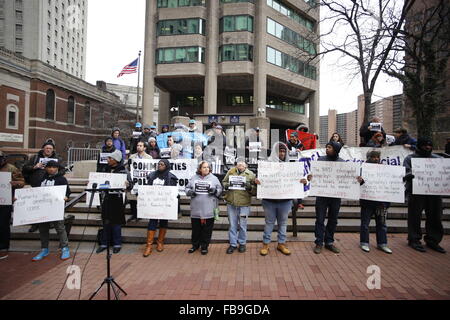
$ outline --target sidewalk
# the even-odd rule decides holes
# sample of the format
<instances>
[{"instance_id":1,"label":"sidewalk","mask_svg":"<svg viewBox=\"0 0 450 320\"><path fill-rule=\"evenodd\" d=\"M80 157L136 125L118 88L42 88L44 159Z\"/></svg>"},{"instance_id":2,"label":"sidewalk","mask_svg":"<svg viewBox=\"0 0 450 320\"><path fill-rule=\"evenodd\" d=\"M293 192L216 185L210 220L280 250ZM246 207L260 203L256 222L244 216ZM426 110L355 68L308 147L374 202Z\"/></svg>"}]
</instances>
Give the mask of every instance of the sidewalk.
<instances>
[{"instance_id":1,"label":"sidewalk","mask_svg":"<svg viewBox=\"0 0 450 320\"><path fill-rule=\"evenodd\" d=\"M129 295L125 297L121 295L121 299L184 300L201 300L218 299L222 300L313 299L450 299L450 253L442 254L429 250L425 253L420 253L406 246L406 234L389 234L388 242L394 253L389 255L375 249L375 235L371 235L371 253L365 253L358 248L359 234L336 234L336 245L343 251L338 256L325 249L319 256L312 252L314 244L310 241L291 242L287 244L293 252L291 256L285 256L275 250L277 243L271 243L269 256L263 257L259 255L260 243L249 243L246 254L236 252L231 255L225 254L227 244L212 244L208 256L203 256L198 252L188 254L189 245L167 245L163 253L155 252L148 258L142 258L141 246L127 244L119 254L112 257L112 273L116 281ZM53 249L51 255L38 264L30 261L36 252L11 252L9 258L0 261L0 300L42 299L56 300L66 279L66 271L72 260L61 262ZM106 271L105 253L98 255L94 253L86 267L82 281L81 299L87 299L103 281ZM376 265L381 269L381 289L370 290L365 286L368 278L367 266ZM83 269L92 249L92 243L83 243L74 263ZM60 299L78 299L81 290L70 290L64 286ZM445 236L441 245L450 252L450 236ZM106 289L102 289L96 299L106 299ZM77 244L71 243L72 254Z\"/></svg>"}]
</instances>

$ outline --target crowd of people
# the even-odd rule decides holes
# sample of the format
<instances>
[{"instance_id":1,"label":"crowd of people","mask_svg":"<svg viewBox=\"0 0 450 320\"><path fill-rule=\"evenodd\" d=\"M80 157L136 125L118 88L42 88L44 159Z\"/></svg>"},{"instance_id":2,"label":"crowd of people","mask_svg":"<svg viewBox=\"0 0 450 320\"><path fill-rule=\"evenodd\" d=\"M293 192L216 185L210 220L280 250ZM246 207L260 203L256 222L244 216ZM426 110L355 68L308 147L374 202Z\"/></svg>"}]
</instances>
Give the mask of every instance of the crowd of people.
<instances>
[{"instance_id":1,"label":"crowd of people","mask_svg":"<svg viewBox=\"0 0 450 320\"><path fill-rule=\"evenodd\" d=\"M148 185L176 186L178 178L171 172L169 159L188 158L199 159L204 147L223 135L223 128L213 123L214 134L207 137L196 130L195 121L191 121L186 135L169 132L169 126L164 126L162 132L158 134L155 126L136 124L130 143L130 154L127 159L126 147L119 128L114 128L110 137L106 138L97 162L97 172L126 174L126 203L120 193L107 193L102 199L101 209L103 228L97 253L104 251L108 245L113 246L113 253L120 252L122 245L122 226L133 220L137 220L137 196L131 193L133 182L130 175L130 159L159 159L157 169L147 176ZM252 197L256 196L257 189L262 183L248 167L248 161L240 158L221 180L213 174L210 161L200 160L197 170L186 185L186 194L190 201L190 214L192 230L190 254L200 249L202 255L207 255L215 223L218 218L220 202L223 196L227 208L229 227L229 246L225 252L230 255L236 250L241 253L246 252L248 219L250 215ZM411 158L439 158L433 151L433 143L429 138L412 139L403 128L395 130L396 140L392 143L411 149L414 153L406 157L403 164L406 168L405 182L408 205L408 243L413 249L424 252L420 223L422 211L426 213L426 234L423 239L429 248L442 253L447 252L439 244L443 238L442 213L442 197L430 195L413 195L411 187L414 176L411 172ZM46 141L39 152L19 170L7 162L7 156L0 150L0 172L11 172L11 183L13 191L26 185L33 187L67 185L66 201L70 195L63 159L56 153L54 141ZM262 256L268 255L274 226L278 224L276 249L286 256L292 254L287 244L287 220L295 199L261 199L265 215L265 224L260 252ZM335 244L334 238L341 205L341 198L316 197L315 204L316 221L314 253L320 254L323 247L335 253L342 251ZM375 217L377 248L390 255L393 251L388 247L386 218L390 204L386 202L360 200L360 248L365 252L369 252L369 225L371 218ZM60 241L61 259L65 260L70 258L68 239L63 221L48 223L40 223L30 227L30 233L39 230L42 250L31 260L39 261L49 255L49 228L55 228ZM369 124L360 128L364 146L375 148L367 153L366 162L380 164L380 151L376 149L386 146L384 129L380 127L374 132ZM149 257L156 238L156 251L164 251L164 242L169 224L167 220L149 219L146 245L142 256ZM292 132L287 143L277 142L272 149L268 161L287 162L294 153L301 152L304 148L296 132ZM0 258L8 257L11 215L13 206L0 205ZM326 154L317 161L344 161L338 156L345 143L338 133L334 133L326 145ZM130 203L131 218L125 222L125 204ZM300 181L305 187L315 177L311 174ZM361 176L354 176L360 185L366 183ZM182 140L188 138L190 142L181 146ZM375 117L371 123L380 122Z\"/></svg>"}]
</instances>

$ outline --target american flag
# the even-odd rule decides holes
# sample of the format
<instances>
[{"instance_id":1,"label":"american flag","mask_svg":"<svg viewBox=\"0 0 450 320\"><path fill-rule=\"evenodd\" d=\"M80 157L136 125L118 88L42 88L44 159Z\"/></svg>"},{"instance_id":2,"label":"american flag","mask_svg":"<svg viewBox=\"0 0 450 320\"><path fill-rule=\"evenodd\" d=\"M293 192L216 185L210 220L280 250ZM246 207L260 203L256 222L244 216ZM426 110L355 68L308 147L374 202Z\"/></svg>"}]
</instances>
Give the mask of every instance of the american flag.
<instances>
[{"instance_id":1,"label":"american flag","mask_svg":"<svg viewBox=\"0 0 450 320\"><path fill-rule=\"evenodd\" d=\"M129 74L136 73L137 71L138 64L139 58L138 58L131 63L125 66L121 72L119 73L118 78L125 74Z\"/></svg>"}]
</instances>

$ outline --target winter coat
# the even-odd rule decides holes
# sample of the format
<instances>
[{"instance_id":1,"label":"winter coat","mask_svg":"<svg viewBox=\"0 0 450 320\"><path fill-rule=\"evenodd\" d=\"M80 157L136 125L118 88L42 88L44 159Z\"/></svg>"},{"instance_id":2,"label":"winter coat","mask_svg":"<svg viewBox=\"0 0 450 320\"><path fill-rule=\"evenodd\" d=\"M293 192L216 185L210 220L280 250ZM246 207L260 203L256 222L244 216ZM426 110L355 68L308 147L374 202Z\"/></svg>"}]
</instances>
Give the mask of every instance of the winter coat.
<instances>
[{"instance_id":1,"label":"winter coat","mask_svg":"<svg viewBox=\"0 0 450 320\"><path fill-rule=\"evenodd\" d=\"M158 146L157 146L153 148L152 147L148 147L147 149L147 153L154 159L160 159L160 150Z\"/></svg>"},{"instance_id":2,"label":"winter coat","mask_svg":"<svg viewBox=\"0 0 450 320\"><path fill-rule=\"evenodd\" d=\"M116 194L111 194L105 193L104 201L102 207L102 219L110 224L121 225L125 225L125 206L122 195ZM110 173L123 174L127 174L127 180L129 184L126 190L130 191L133 187L133 183L129 172L122 163L117 166L113 167L108 166L105 172Z\"/></svg>"},{"instance_id":3,"label":"winter coat","mask_svg":"<svg viewBox=\"0 0 450 320\"><path fill-rule=\"evenodd\" d=\"M412 172L412 163L411 159L414 158L442 158L439 155L431 153L431 155L427 156L421 155L416 151L416 152L407 156L404 160L403 165L406 169L405 181L406 181L405 187L407 196L412 194L412 178L411 180Z\"/></svg>"},{"instance_id":4,"label":"winter coat","mask_svg":"<svg viewBox=\"0 0 450 320\"><path fill-rule=\"evenodd\" d=\"M191 210L191 218L209 219L214 217L214 211L218 206L218 198L222 192L222 187L218 178L211 173L204 177L197 174L192 177L186 187L186 194L192 197L194 191L197 194L191 200L190 206ZM207 193L208 183L210 187L216 189L214 194ZM205 190L206 193L199 193L200 190Z\"/></svg>"},{"instance_id":5,"label":"winter coat","mask_svg":"<svg viewBox=\"0 0 450 320\"><path fill-rule=\"evenodd\" d=\"M97 172L105 172L108 166L108 164L101 164L100 161L100 154L99 154L97 162ZM102 148L101 153L113 153L116 149L114 145L109 149L108 150L106 145L105 144Z\"/></svg>"},{"instance_id":6,"label":"winter coat","mask_svg":"<svg viewBox=\"0 0 450 320\"><path fill-rule=\"evenodd\" d=\"M19 182L16 186L12 186L12 198L14 197L14 193L15 189L19 189L24 187L25 183L25 180L20 170L15 167L14 165L7 163L4 166L0 167L0 172L10 172L11 174L11 181Z\"/></svg>"},{"instance_id":7,"label":"winter coat","mask_svg":"<svg viewBox=\"0 0 450 320\"><path fill-rule=\"evenodd\" d=\"M173 186L177 186L178 179L175 175L170 172L170 163L168 160L164 159L165 160L160 160L164 162L166 166L166 170L162 172L158 170L155 171L150 173L147 178L148 182L148 185L154 185Z\"/></svg>"},{"instance_id":8,"label":"winter coat","mask_svg":"<svg viewBox=\"0 0 450 320\"><path fill-rule=\"evenodd\" d=\"M125 143L121 138L117 138L117 139L113 137L113 144L118 151L119 149L122 153L122 162L124 162L126 158L126 147Z\"/></svg>"},{"instance_id":9,"label":"winter coat","mask_svg":"<svg viewBox=\"0 0 450 320\"><path fill-rule=\"evenodd\" d=\"M48 158L57 159L57 161L60 165L59 173L64 174L65 170L65 164L60 156L53 152L50 157L45 157L42 150L40 150L37 155L33 156L23 167L22 172L26 182L30 184L32 187L36 187L40 186L42 179L45 174L45 169L34 169L34 166L39 162L41 158Z\"/></svg>"},{"instance_id":10,"label":"winter coat","mask_svg":"<svg viewBox=\"0 0 450 320\"><path fill-rule=\"evenodd\" d=\"M365 123L361 126L360 131L360 136L362 139L362 143L363 143L365 147L366 145L372 138L376 131L370 131L368 128L370 124L371 123ZM386 139L386 134L383 127L381 127L381 132L383 135L385 141Z\"/></svg>"},{"instance_id":11,"label":"winter coat","mask_svg":"<svg viewBox=\"0 0 450 320\"><path fill-rule=\"evenodd\" d=\"M222 182L223 182L223 186L227 191L227 192L224 198L228 204L239 207L250 206L251 204L251 197L256 195L256 188L255 179L256 177L254 173L247 169L240 173L236 167L229 170ZM244 176L246 179L246 190L230 190L228 189L230 185L229 180L229 176Z\"/></svg>"},{"instance_id":12,"label":"winter coat","mask_svg":"<svg viewBox=\"0 0 450 320\"><path fill-rule=\"evenodd\" d=\"M416 148L417 140L413 138L408 134L403 134L405 135L402 135L393 142L390 146L399 145L404 145L406 144L411 145L410 150L416 150Z\"/></svg>"}]
</instances>

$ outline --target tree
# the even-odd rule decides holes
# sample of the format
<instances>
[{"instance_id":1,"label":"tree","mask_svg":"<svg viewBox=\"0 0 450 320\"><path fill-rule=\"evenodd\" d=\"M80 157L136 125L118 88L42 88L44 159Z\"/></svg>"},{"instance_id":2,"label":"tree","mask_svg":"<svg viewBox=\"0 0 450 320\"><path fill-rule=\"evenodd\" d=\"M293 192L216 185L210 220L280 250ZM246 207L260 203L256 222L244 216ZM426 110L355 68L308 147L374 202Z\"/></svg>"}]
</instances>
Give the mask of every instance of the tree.
<instances>
[{"instance_id":1,"label":"tree","mask_svg":"<svg viewBox=\"0 0 450 320\"><path fill-rule=\"evenodd\" d=\"M326 15L321 22L321 26L331 25L320 36L322 50L316 55L324 55L336 51L342 53L342 57L345 61L342 67L350 67L354 77L361 76L364 98L364 123L369 122L370 107L376 83L398 35L402 28L407 14L415 0L406 0L402 1L394 0L321 0L319 5L324 9Z\"/></svg>"},{"instance_id":2,"label":"tree","mask_svg":"<svg viewBox=\"0 0 450 320\"><path fill-rule=\"evenodd\" d=\"M413 9L405 27L397 38L384 69L387 74L400 80L403 84L408 105L412 107L413 115L416 119L417 130L418 136L432 137L435 130L436 116L449 105L449 95L446 89L446 83L448 79L448 61L450 57L450 5L448 0L420 0Z\"/></svg>"}]
</instances>

